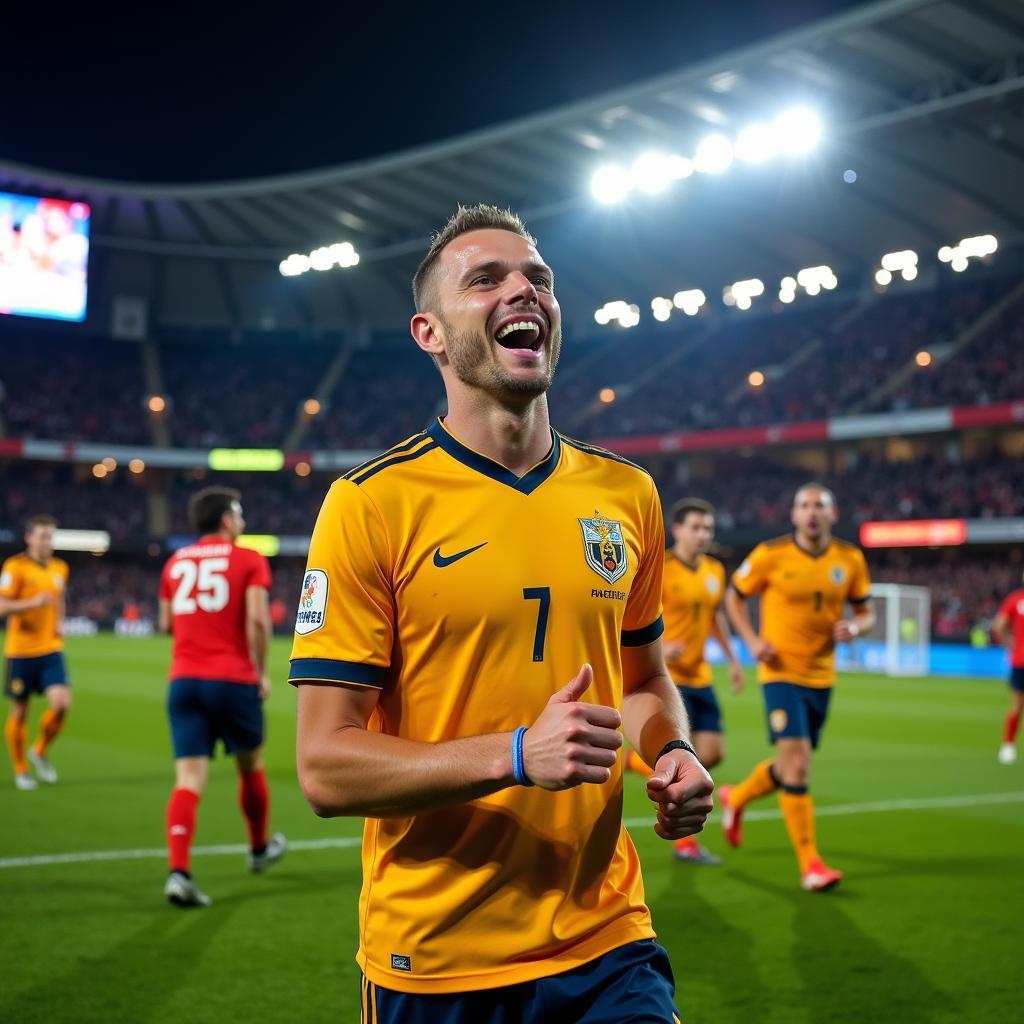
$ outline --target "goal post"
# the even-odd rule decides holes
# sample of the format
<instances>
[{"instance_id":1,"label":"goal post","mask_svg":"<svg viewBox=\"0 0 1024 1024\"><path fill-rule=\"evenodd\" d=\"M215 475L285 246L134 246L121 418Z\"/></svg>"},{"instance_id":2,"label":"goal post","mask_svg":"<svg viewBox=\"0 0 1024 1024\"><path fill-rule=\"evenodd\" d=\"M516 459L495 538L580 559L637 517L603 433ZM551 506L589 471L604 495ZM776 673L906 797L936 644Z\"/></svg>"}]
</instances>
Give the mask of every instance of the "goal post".
<instances>
[{"instance_id":1,"label":"goal post","mask_svg":"<svg viewBox=\"0 0 1024 1024\"><path fill-rule=\"evenodd\" d=\"M841 669L880 672L893 676L928 675L930 665L931 623L931 599L928 587L882 583L871 586L871 597L876 615L876 626L868 636L837 647L837 667Z\"/></svg>"}]
</instances>

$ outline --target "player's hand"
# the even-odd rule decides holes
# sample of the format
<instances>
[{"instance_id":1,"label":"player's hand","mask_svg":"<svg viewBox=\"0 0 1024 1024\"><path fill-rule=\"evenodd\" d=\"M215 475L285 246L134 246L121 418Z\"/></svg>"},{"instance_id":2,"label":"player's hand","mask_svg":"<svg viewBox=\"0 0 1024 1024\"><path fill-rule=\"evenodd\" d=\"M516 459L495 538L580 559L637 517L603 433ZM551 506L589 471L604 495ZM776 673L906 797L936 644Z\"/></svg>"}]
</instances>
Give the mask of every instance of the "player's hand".
<instances>
[{"instance_id":1,"label":"player's hand","mask_svg":"<svg viewBox=\"0 0 1024 1024\"><path fill-rule=\"evenodd\" d=\"M741 665L737 662L731 662L728 669L731 683L731 693L738 694L744 689L745 683L745 676Z\"/></svg>"},{"instance_id":2,"label":"player's hand","mask_svg":"<svg viewBox=\"0 0 1024 1024\"><path fill-rule=\"evenodd\" d=\"M685 750L677 749L666 753L658 761L653 775L647 781L647 797L657 806L657 822L654 830L661 839L675 840L701 832L714 804L712 796L714 784L709 774L695 757Z\"/></svg>"},{"instance_id":3,"label":"player's hand","mask_svg":"<svg viewBox=\"0 0 1024 1024\"><path fill-rule=\"evenodd\" d=\"M833 635L836 643L846 643L852 641L860 632L854 628L855 624L848 620L843 619L836 622L833 629Z\"/></svg>"},{"instance_id":4,"label":"player's hand","mask_svg":"<svg viewBox=\"0 0 1024 1024\"><path fill-rule=\"evenodd\" d=\"M777 659L777 651L773 644L762 639L758 638L751 647L751 653L755 660L762 663L770 664Z\"/></svg>"},{"instance_id":5,"label":"player's hand","mask_svg":"<svg viewBox=\"0 0 1024 1024\"><path fill-rule=\"evenodd\" d=\"M609 780L623 740L618 730L622 720L619 711L614 708L579 701L583 694L590 686L593 678L593 669L585 663L576 677L552 697L533 725L529 727L523 738L523 766L527 778L536 785L547 790L556 791L574 787L582 783L603 784Z\"/></svg>"},{"instance_id":6,"label":"player's hand","mask_svg":"<svg viewBox=\"0 0 1024 1024\"><path fill-rule=\"evenodd\" d=\"M258 691L261 701L266 701L271 693L272 684L269 674L263 673L260 678L258 685Z\"/></svg>"},{"instance_id":7,"label":"player's hand","mask_svg":"<svg viewBox=\"0 0 1024 1024\"><path fill-rule=\"evenodd\" d=\"M674 661L680 658L684 653L686 646L682 641L672 641L663 644L663 654L666 661Z\"/></svg>"}]
</instances>

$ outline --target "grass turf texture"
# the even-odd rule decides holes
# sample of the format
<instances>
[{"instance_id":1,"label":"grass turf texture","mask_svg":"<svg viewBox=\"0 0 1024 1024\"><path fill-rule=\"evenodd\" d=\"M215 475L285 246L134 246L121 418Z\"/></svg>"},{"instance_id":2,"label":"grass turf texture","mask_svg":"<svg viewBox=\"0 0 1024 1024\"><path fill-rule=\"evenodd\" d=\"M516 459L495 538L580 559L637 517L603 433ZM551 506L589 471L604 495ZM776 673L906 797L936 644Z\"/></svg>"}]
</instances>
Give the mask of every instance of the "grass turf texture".
<instances>
[{"instance_id":1,"label":"grass turf texture","mask_svg":"<svg viewBox=\"0 0 1024 1024\"><path fill-rule=\"evenodd\" d=\"M743 850L729 850L714 820L702 840L726 859L721 869L678 864L648 826L633 826L657 930L672 957L686 1022L964 1022L1020 1019L1019 953L1024 803L968 804L963 806L821 817L818 838L827 860L847 873L836 892L810 895L798 889L794 860L780 819L750 821ZM192 873L216 902L209 910L180 911L162 900L165 864L154 858L0 868L1 1021L57 1022L357 1021L358 976L354 961L360 853L355 847L295 851L263 877L247 874L243 854L198 856ZM27 793L15 791L8 766L0 774L0 857L162 847L164 807L173 775L164 706L168 642L98 637L68 643L76 701L68 726L51 753L61 782ZM997 681L889 679L867 675L842 677L812 782L819 806L1024 792L1024 765L1001 767L995 761L1006 691ZM293 769L294 692L279 681L268 707L272 824L293 839L357 836L359 822L317 820L301 800ZM753 684L738 698L718 687L727 718L729 757L717 774L720 781L736 781L766 750L759 693ZM232 764L218 757L198 816L197 845L240 844L245 839ZM641 777L626 777L626 816L648 815ZM273 645L274 679L284 679L288 644ZM42 701L33 700L33 737ZM754 806L774 811L774 798Z\"/></svg>"}]
</instances>

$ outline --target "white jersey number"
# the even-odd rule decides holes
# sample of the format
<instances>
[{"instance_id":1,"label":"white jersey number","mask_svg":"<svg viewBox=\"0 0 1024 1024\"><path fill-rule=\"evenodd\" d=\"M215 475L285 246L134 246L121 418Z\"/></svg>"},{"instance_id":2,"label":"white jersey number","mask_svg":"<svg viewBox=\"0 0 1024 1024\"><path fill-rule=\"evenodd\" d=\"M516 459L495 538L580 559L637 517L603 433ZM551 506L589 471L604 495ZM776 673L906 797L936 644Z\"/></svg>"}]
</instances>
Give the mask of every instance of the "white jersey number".
<instances>
[{"instance_id":1,"label":"white jersey number","mask_svg":"<svg viewBox=\"0 0 1024 1024\"><path fill-rule=\"evenodd\" d=\"M177 615L187 615L195 613L197 608L207 612L218 612L227 605L229 598L229 584L226 577L229 561L226 556L195 561L185 559L179 560L170 569L170 579L179 581L172 600L172 614Z\"/></svg>"}]
</instances>

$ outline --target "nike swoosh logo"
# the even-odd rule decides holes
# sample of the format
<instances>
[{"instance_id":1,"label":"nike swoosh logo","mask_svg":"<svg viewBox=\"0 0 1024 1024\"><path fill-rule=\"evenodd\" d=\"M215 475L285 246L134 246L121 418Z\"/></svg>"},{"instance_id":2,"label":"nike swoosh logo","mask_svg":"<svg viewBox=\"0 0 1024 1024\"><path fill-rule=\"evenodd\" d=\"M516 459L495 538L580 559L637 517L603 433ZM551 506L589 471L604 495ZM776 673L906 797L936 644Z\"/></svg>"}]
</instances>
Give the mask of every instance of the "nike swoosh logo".
<instances>
[{"instance_id":1,"label":"nike swoosh logo","mask_svg":"<svg viewBox=\"0 0 1024 1024\"><path fill-rule=\"evenodd\" d=\"M469 548L450 556L443 556L439 546L435 551L433 557L433 563L435 567L440 568L446 567L471 554L485 546L489 542L484 542L480 544Z\"/></svg>"}]
</instances>

